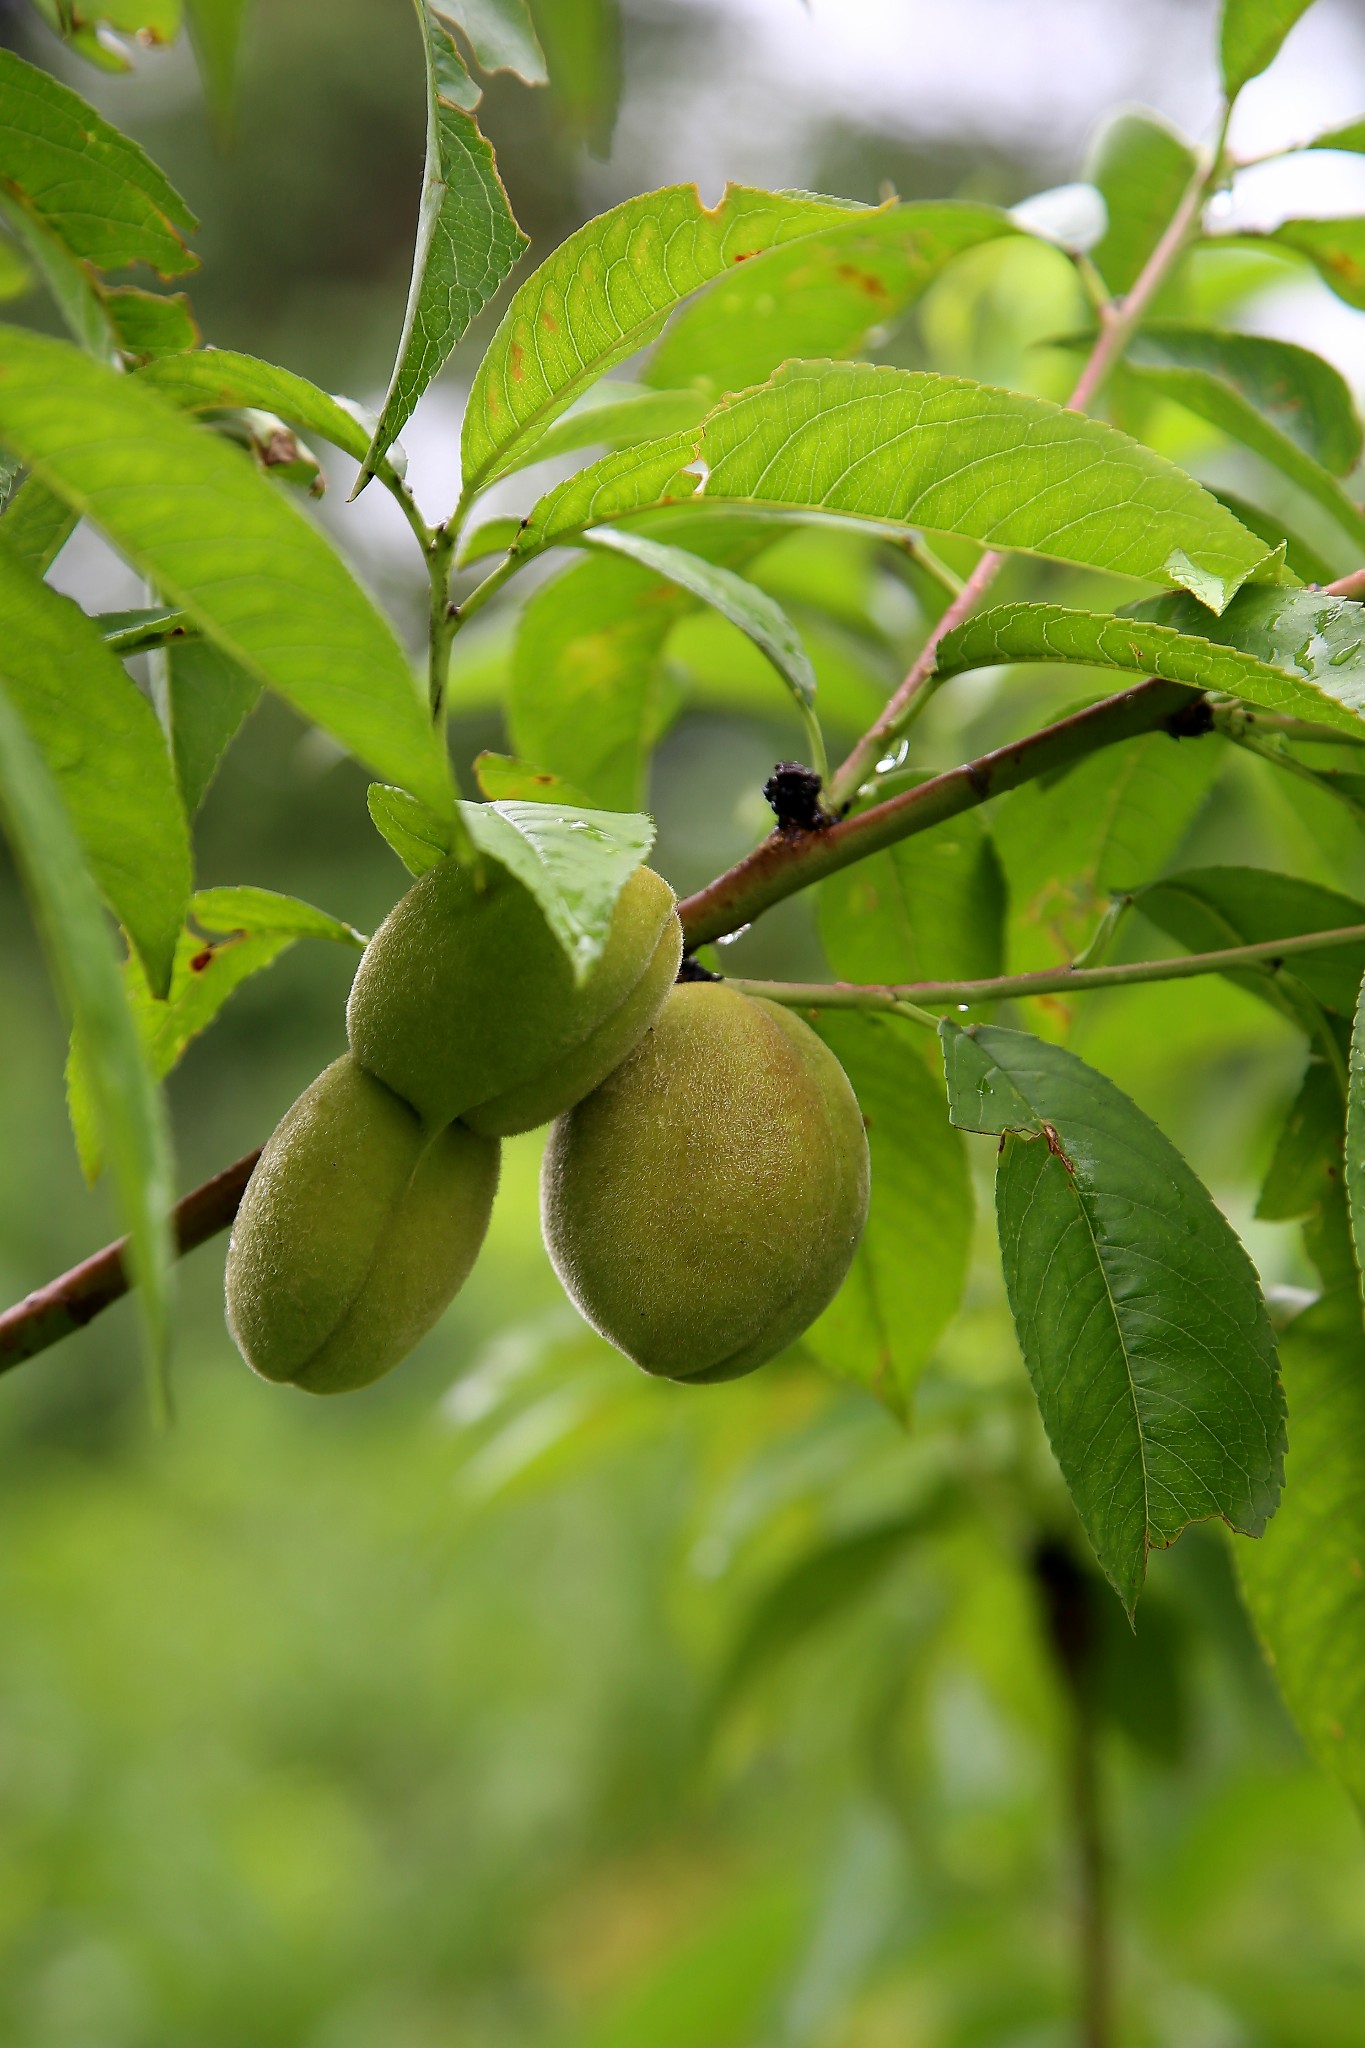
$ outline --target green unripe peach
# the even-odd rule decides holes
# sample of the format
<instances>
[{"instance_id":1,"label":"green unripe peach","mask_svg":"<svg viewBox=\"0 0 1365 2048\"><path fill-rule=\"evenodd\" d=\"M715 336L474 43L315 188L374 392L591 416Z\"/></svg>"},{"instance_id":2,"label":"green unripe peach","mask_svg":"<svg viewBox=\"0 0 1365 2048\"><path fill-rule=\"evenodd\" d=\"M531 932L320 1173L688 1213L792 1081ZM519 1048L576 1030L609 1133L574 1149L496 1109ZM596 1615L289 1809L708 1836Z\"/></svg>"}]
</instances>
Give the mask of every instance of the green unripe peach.
<instances>
[{"instance_id":1,"label":"green unripe peach","mask_svg":"<svg viewBox=\"0 0 1365 2048\"><path fill-rule=\"evenodd\" d=\"M409 1106L347 1056L331 1064L289 1110L270 1139L245 1191L231 1236L226 1273L228 1326L248 1363L266 1379L292 1382L314 1393L339 1393L368 1384L395 1366L435 1322L471 1270L484 1238L498 1177L499 1145L456 1124L432 1135Z\"/></svg>"},{"instance_id":2,"label":"green unripe peach","mask_svg":"<svg viewBox=\"0 0 1365 2048\"><path fill-rule=\"evenodd\" d=\"M650 869L636 869L618 899L604 952L582 986L575 983L569 962L531 894L503 868L489 864L482 889L470 867L447 861L427 872L398 903L368 946L353 983L347 1016L352 1055L435 1126L459 1118L485 1135L506 1135L547 1122L587 1094L638 1043L676 976L682 942L672 890Z\"/></svg>"},{"instance_id":3,"label":"green unripe peach","mask_svg":"<svg viewBox=\"0 0 1365 2048\"><path fill-rule=\"evenodd\" d=\"M788 1010L704 981L675 987L646 1038L597 1090L554 1124L545 1156L541 1192L544 1238L559 1277L587 1322L646 1371L676 1379L714 1381L749 1373L795 1340L835 1296L852 1260L865 1222L869 1189L869 1154L859 1107L841 1066L816 1035Z\"/></svg>"}]
</instances>

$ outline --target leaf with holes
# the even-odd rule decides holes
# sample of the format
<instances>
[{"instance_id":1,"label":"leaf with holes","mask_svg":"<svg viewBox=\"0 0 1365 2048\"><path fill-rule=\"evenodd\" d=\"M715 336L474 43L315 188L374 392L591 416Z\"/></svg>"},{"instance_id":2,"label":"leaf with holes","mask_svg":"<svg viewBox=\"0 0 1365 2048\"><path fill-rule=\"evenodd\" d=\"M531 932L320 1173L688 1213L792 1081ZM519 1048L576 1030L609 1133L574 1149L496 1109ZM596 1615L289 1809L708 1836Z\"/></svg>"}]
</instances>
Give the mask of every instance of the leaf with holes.
<instances>
[{"instance_id":1,"label":"leaf with holes","mask_svg":"<svg viewBox=\"0 0 1365 2048\"><path fill-rule=\"evenodd\" d=\"M957 534L995 548L1020 550L1192 591L1217 612L1253 573L1279 580L1274 558L1211 495L1160 456L1111 427L1040 399L950 377L862 364L792 363L779 370L769 383L718 405L696 431L606 457L550 492L531 510L519 546L528 555L598 525L701 490L706 505L817 508L871 521Z\"/></svg>"},{"instance_id":2,"label":"leaf with holes","mask_svg":"<svg viewBox=\"0 0 1365 2048\"><path fill-rule=\"evenodd\" d=\"M673 308L699 288L767 248L849 219L849 203L729 186L715 208L706 208L694 186L681 184L626 201L574 232L518 290L476 373L461 436L464 500L530 459L538 437L596 380L657 336Z\"/></svg>"},{"instance_id":3,"label":"leaf with holes","mask_svg":"<svg viewBox=\"0 0 1365 2048\"><path fill-rule=\"evenodd\" d=\"M737 391L767 379L783 360L845 356L860 352L872 330L901 316L956 257L987 242L1019 233L1008 215L995 208L955 201L903 204L845 219L796 243L772 248L725 276L677 314L655 350L646 375L658 387L694 386L714 394Z\"/></svg>"},{"instance_id":4,"label":"leaf with holes","mask_svg":"<svg viewBox=\"0 0 1365 2048\"><path fill-rule=\"evenodd\" d=\"M1271 1330L1254 1268L1229 1224L1171 1141L1112 1083L1067 1051L1018 1032L983 1026L966 1033L946 1019L940 1026L952 1119L960 1127L1003 1137L995 1191L1006 1286L1022 1349L1052 1445L1098 1560L1130 1614L1140 1596L1149 1549L1171 1544L1189 1523L1218 1515L1241 1534L1260 1534L1279 1498L1284 1450L1284 1409Z\"/></svg>"}]
</instances>

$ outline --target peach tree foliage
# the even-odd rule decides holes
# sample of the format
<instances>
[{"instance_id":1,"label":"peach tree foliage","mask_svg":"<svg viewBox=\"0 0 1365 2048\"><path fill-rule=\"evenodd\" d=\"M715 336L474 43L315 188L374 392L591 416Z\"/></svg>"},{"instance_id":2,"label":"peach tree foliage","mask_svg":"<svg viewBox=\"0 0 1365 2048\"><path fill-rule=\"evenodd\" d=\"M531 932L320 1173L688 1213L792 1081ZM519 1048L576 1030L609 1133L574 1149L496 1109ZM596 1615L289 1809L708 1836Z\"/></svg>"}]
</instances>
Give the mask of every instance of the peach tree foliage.
<instances>
[{"instance_id":1,"label":"peach tree foliage","mask_svg":"<svg viewBox=\"0 0 1365 2048\"><path fill-rule=\"evenodd\" d=\"M285 367L202 343L186 293L195 215L148 156L66 84L0 51L0 289L43 283L69 336L0 327L0 815L71 1024L70 1103L82 1163L114 1181L157 1386L171 1345L174 1165L160 1082L242 982L297 942L364 943L345 920L257 887L197 889L192 823L224 752L263 691L273 691L371 771L370 821L414 876L443 860L503 865L530 891L577 974L598 957L620 889L651 847L650 754L689 702L789 717L807 794L743 860L680 905L691 954L723 974L718 942L792 894L810 890L831 983L740 985L812 1016L854 1083L870 1133L874 1193L864 1241L843 1291L802 1341L805 1357L906 1416L923 1366L960 1306L973 1219L966 1132L996 1141L995 1214L1008 1301L1052 1450L1101 1569L1131 1613L1151 1550L1210 1517L1239 1534L1244 1586L1289 1704L1317 1757L1365 1799L1365 1349L1356 1254L1365 1197L1365 1057L1356 1023L1365 953L1365 905L1291 874L1171 864L1224 758L1246 749L1361 818L1365 696L1364 515L1352 492L1362 428L1341 375L1310 350L1182 316L1177 283L1218 237L1210 203L1236 169L1222 133L1205 148L1131 112L1111 123L1087 168L1100 224L1081 233L1047 197L1012 214L983 204L848 200L732 186L711 206L688 184L634 196L587 223L532 269L478 112L484 73L546 82L547 59L525 0L417 2L428 100L426 169L411 286L389 389L375 419ZM1059 1038L1055 1016L1032 999L1226 973L1286 1016L1303 1039L1305 1077L1271 1158L1258 1213L1301 1222L1322 1295L1276 1335L1250 1257L1174 1141ZM875 359L887 333L936 281L989 244L1043 234L1074 269L1086 318L1055 342L1074 375L1069 403ZM327 443L402 511L431 591L421 670L310 512L321 475L308 443ZM860 542L914 593L921 631L903 680L837 656L847 625L819 586L783 602L767 584L764 560L794 534ZM432 522L405 485L400 433L477 314L501 295L503 314L472 379L458 503ZM460 798L447 735L450 680L464 628L490 603L514 633L504 704L512 751L473 763L480 800ZM986 669L1008 671L1020 737L990 755L932 770L917 721L937 694ZM1250 242L1364 310L1365 220L1293 220ZM147 583L141 611L92 615L46 580L78 521L93 526ZM1257 459L1265 502L1214 492L1151 444L1163 400ZM1225 0L1219 36L1226 106L1271 61L1306 0ZM110 0L91 18L46 0L37 7L92 62L119 63L117 33L175 34L176 0ZM242 0L185 0L213 107L228 117ZM749 639L755 660L729 691L671 658L676 637L712 613ZM1006 959L1006 911L1049 894L1050 953ZM29 1356L61 1330L22 1305L0 1321L0 1367ZM1031 687L1073 666L1078 710L1030 720ZM1312 542L1284 525L1278 477L1317 508ZM885 1561L876 1544L835 1573L841 1597ZM194 1197L200 1237L230 1220L231 1195ZM520 517L485 515L493 485L523 487ZM1365 121L1305 145L1363 151ZM1068 571L1094 604L1058 603L1058 564ZM538 491L528 472L553 455L564 479Z\"/></svg>"}]
</instances>

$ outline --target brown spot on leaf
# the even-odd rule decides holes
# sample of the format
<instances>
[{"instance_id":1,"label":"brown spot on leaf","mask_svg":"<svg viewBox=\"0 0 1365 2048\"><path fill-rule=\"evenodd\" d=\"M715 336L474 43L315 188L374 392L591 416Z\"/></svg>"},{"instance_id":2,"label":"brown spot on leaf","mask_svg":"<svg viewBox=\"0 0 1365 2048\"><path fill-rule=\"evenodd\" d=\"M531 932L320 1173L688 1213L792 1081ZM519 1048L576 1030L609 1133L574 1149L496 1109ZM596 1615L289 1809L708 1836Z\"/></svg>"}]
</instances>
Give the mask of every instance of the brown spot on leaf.
<instances>
[{"instance_id":1,"label":"brown spot on leaf","mask_svg":"<svg viewBox=\"0 0 1365 2048\"><path fill-rule=\"evenodd\" d=\"M192 973L201 973L210 966L214 957L214 949L210 946L203 949L191 958L189 965Z\"/></svg>"},{"instance_id":2,"label":"brown spot on leaf","mask_svg":"<svg viewBox=\"0 0 1365 2048\"><path fill-rule=\"evenodd\" d=\"M872 272L848 263L836 265L835 274L841 281L851 285L874 300L889 301L890 294L884 282Z\"/></svg>"},{"instance_id":3,"label":"brown spot on leaf","mask_svg":"<svg viewBox=\"0 0 1365 2048\"><path fill-rule=\"evenodd\" d=\"M548 310L543 310L541 316L541 326L547 332L556 334L559 330L559 323Z\"/></svg>"},{"instance_id":4,"label":"brown spot on leaf","mask_svg":"<svg viewBox=\"0 0 1365 2048\"><path fill-rule=\"evenodd\" d=\"M524 379L524 352L520 343L512 342L509 353L509 368L511 377L514 382L521 383Z\"/></svg>"},{"instance_id":5,"label":"brown spot on leaf","mask_svg":"<svg viewBox=\"0 0 1365 2048\"><path fill-rule=\"evenodd\" d=\"M733 265L739 265L762 253L760 250L752 250L737 252L731 260Z\"/></svg>"}]
</instances>

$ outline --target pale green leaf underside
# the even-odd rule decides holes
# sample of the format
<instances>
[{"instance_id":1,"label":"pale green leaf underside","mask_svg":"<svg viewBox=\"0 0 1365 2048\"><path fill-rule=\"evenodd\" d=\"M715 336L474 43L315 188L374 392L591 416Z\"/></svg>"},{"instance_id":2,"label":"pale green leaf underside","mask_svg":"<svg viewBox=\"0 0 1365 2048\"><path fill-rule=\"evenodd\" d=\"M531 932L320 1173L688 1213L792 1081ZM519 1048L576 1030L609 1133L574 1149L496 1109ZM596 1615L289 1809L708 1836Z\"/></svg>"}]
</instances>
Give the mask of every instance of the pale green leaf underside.
<instances>
[{"instance_id":1,"label":"pale green leaf underside","mask_svg":"<svg viewBox=\"0 0 1365 2048\"><path fill-rule=\"evenodd\" d=\"M120 1213L131 1238L131 1261L155 1379L162 1384L168 1335L168 1301L172 1255L168 1217L172 1199L169 1139L162 1103L147 1065L125 996L111 933L83 855L54 784L4 686L0 684L0 811L72 1023L92 1044L92 1085L103 1140L112 1166Z\"/></svg>"},{"instance_id":2,"label":"pale green leaf underside","mask_svg":"<svg viewBox=\"0 0 1365 2048\"><path fill-rule=\"evenodd\" d=\"M1273 1660L1277 1682L1313 1756L1365 1806L1365 1340L1355 1288L1335 1289L1293 1321L1279 1339L1291 1431L1283 1500L1261 1543L1239 1548L1239 1571L1252 1618Z\"/></svg>"},{"instance_id":3,"label":"pale green leaf underside","mask_svg":"<svg viewBox=\"0 0 1365 2048\"><path fill-rule=\"evenodd\" d=\"M940 1080L929 1072L918 1044L900 1023L874 1017L826 1011L815 1027L845 1068L867 1125L872 1168L872 1197L867 1223L849 1274L834 1301L804 1335L802 1342L830 1372L868 1387L894 1413L905 1418L920 1371L958 1307L967 1271L973 1220L973 1201L964 1139L949 1123Z\"/></svg>"},{"instance_id":4,"label":"pale green leaf underside","mask_svg":"<svg viewBox=\"0 0 1365 2048\"><path fill-rule=\"evenodd\" d=\"M59 594L0 546L0 681L51 775L95 881L144 958L154 987L164 992L191 885L191 856L185 815L177 792L168 751L152 708L105 645L97 627L71 600Z\"/></svg>"},{"instance_id":5,"label":"pale green leaf underside","mask_svg":"<svg viewBox=\"0 0 1365 2048\"><path fill-rule=\"evenodd\" d=\"M442 0L437 11L455 25L466 35L478 65L486 72L506 70L517 74L525 84L541 85L548 81L544 57L525 0Z\"/></svg>"},{"instance_id":6,"label":"pale green leaf underside","mask_svg":"<svg viewBox=\"0 0 1365 2048\"><path fill-rule=\"evenodd\" d=\"M1266 591L1257 588L1238 597L1220 622L1190 598L1175 600L1190 631L1130 617L1088 613L1050 604L1017 604L990 608L945 636L938 651L938 674L946 678L975 669L1010 663L1076 664L1185 683L1359 734L1365 707L1365 606L1286 590ZM1227 625L1239 608L1251 614L1263 601L1280 616L1273 640L1279 663L1202 636ZM1313 642L1319 626L1306 624L1310 610L1313 620L1352 614L1345 637L1325 646ZM1302 611L1305 625L1301 632L1290 622Z\"/></svg>"},{"instance_id":7,"label":"pale green leaf underside","mask_svg":"<svg viewBox=\"0 0 1365 2048\"><path fill-rule=\"evenodd\" d=\"M373 767L410 787L435 809L452 814L448 763L429 722L406 658L391 630L331 546L238 449L187 421L138 377L118 376L68 346L11 328L0 328L0 440L22 458L48 488L85 516L219 647Z\"/></svg>"},{"instance_id":8,"label":"pale green leaf underside","mask_svg":"<svg viewBox=\"0 0 1365 2048\"><path fill-rule=\"evenodd\" d=\"M1217 611L1252 573L1279 574L1265 547L1200 486L1169 462L1111 427L1043 400L950 377L862 364L796 363L785 365L769 383L720 404L694 432L604 458L544 496L530 514L519 547L528 554L596 525L697 493L696 503L819 508L858 518L962 535L994 548L1025 551L1191 591Z\"/></svg>"},{"instance_id":9,"label":"pale green leaf underside","mask_svg":"<svg viewBox=\"0 0 1365 2048\"><path fill-rule=\"evenodd\" d=\"M483 306L490 301L528 244L513 215L490 148L469 108L478 100L447 26L424 0L417 0L427 60L428 112L427 152L411 287L392 380L362 473L369 474L402 429L416 404Z\"/></svg>"},{"instance_id":10,"label":"pale green leaf underside","mask_svg":"<svg viewBox=\"0 0 1365 2048\"><path fill-rule=\"evenodd\" d=\"M963 1128L1009 1134L997 1171L997 1207L1007 1292L1049 1438L1101 1566L1131 1613L1141 1590L1149 1548L1171 1544L1190 1522L1218 1515L1243 1534L1259 1534L1277 1503L1284 1450L1284 1412L1271 1330L1254 1269L1242 1246L1192 1170L1159 1129L1109 1081L1061 1047L993 1026L965 1033L946 1018L940 1027L953 1121Z\"/></svg>"},{"instance_id":11,"label":"pale green leaf underside","mask_svg":"<svg viewBox=\"0 0 1365 2048\"><path fill-rule=\"evenodd\" d=\"M846 221L856 209L836 201L729 186L715 208L705 207L694 185L679 185L630 199L575 231L518 290L475 376L461 437L464 499L528 459L531 443L600 376L657 337L668 315L683 299L735 265L779 243Z\"/></svg>"},{"instance_id":12,"label":"pale green leaf underside","mask_svg":"<svg viewBox=\"0 0 1365 2048\"><path fill-rule=\"evenodd\" d=\"M572 806L521 801L502 801L490 804L461 803L460 810L478 849L508 869L533 895L570 962L577 980L582 980L601 956L617 899L627 880L648 854L655 836L653 820L642 814L586 810Z\"/></svg>"},{"instance_id":13,"label":"pale green leaf underside","mask_svg":"<svg viewBox=\"0 0 1365 2048\"><path fill-rule=\"evenodd\" d=\"M638 533L604 528L584 536L590 545L623 555L656 572L666 582L677 585L719 613L748 637L770 662L800 705L810 707L816 696L816 675L800 635L788 615L773 597L730 570L677 547Z\"/></svg>"}]
</instances>

